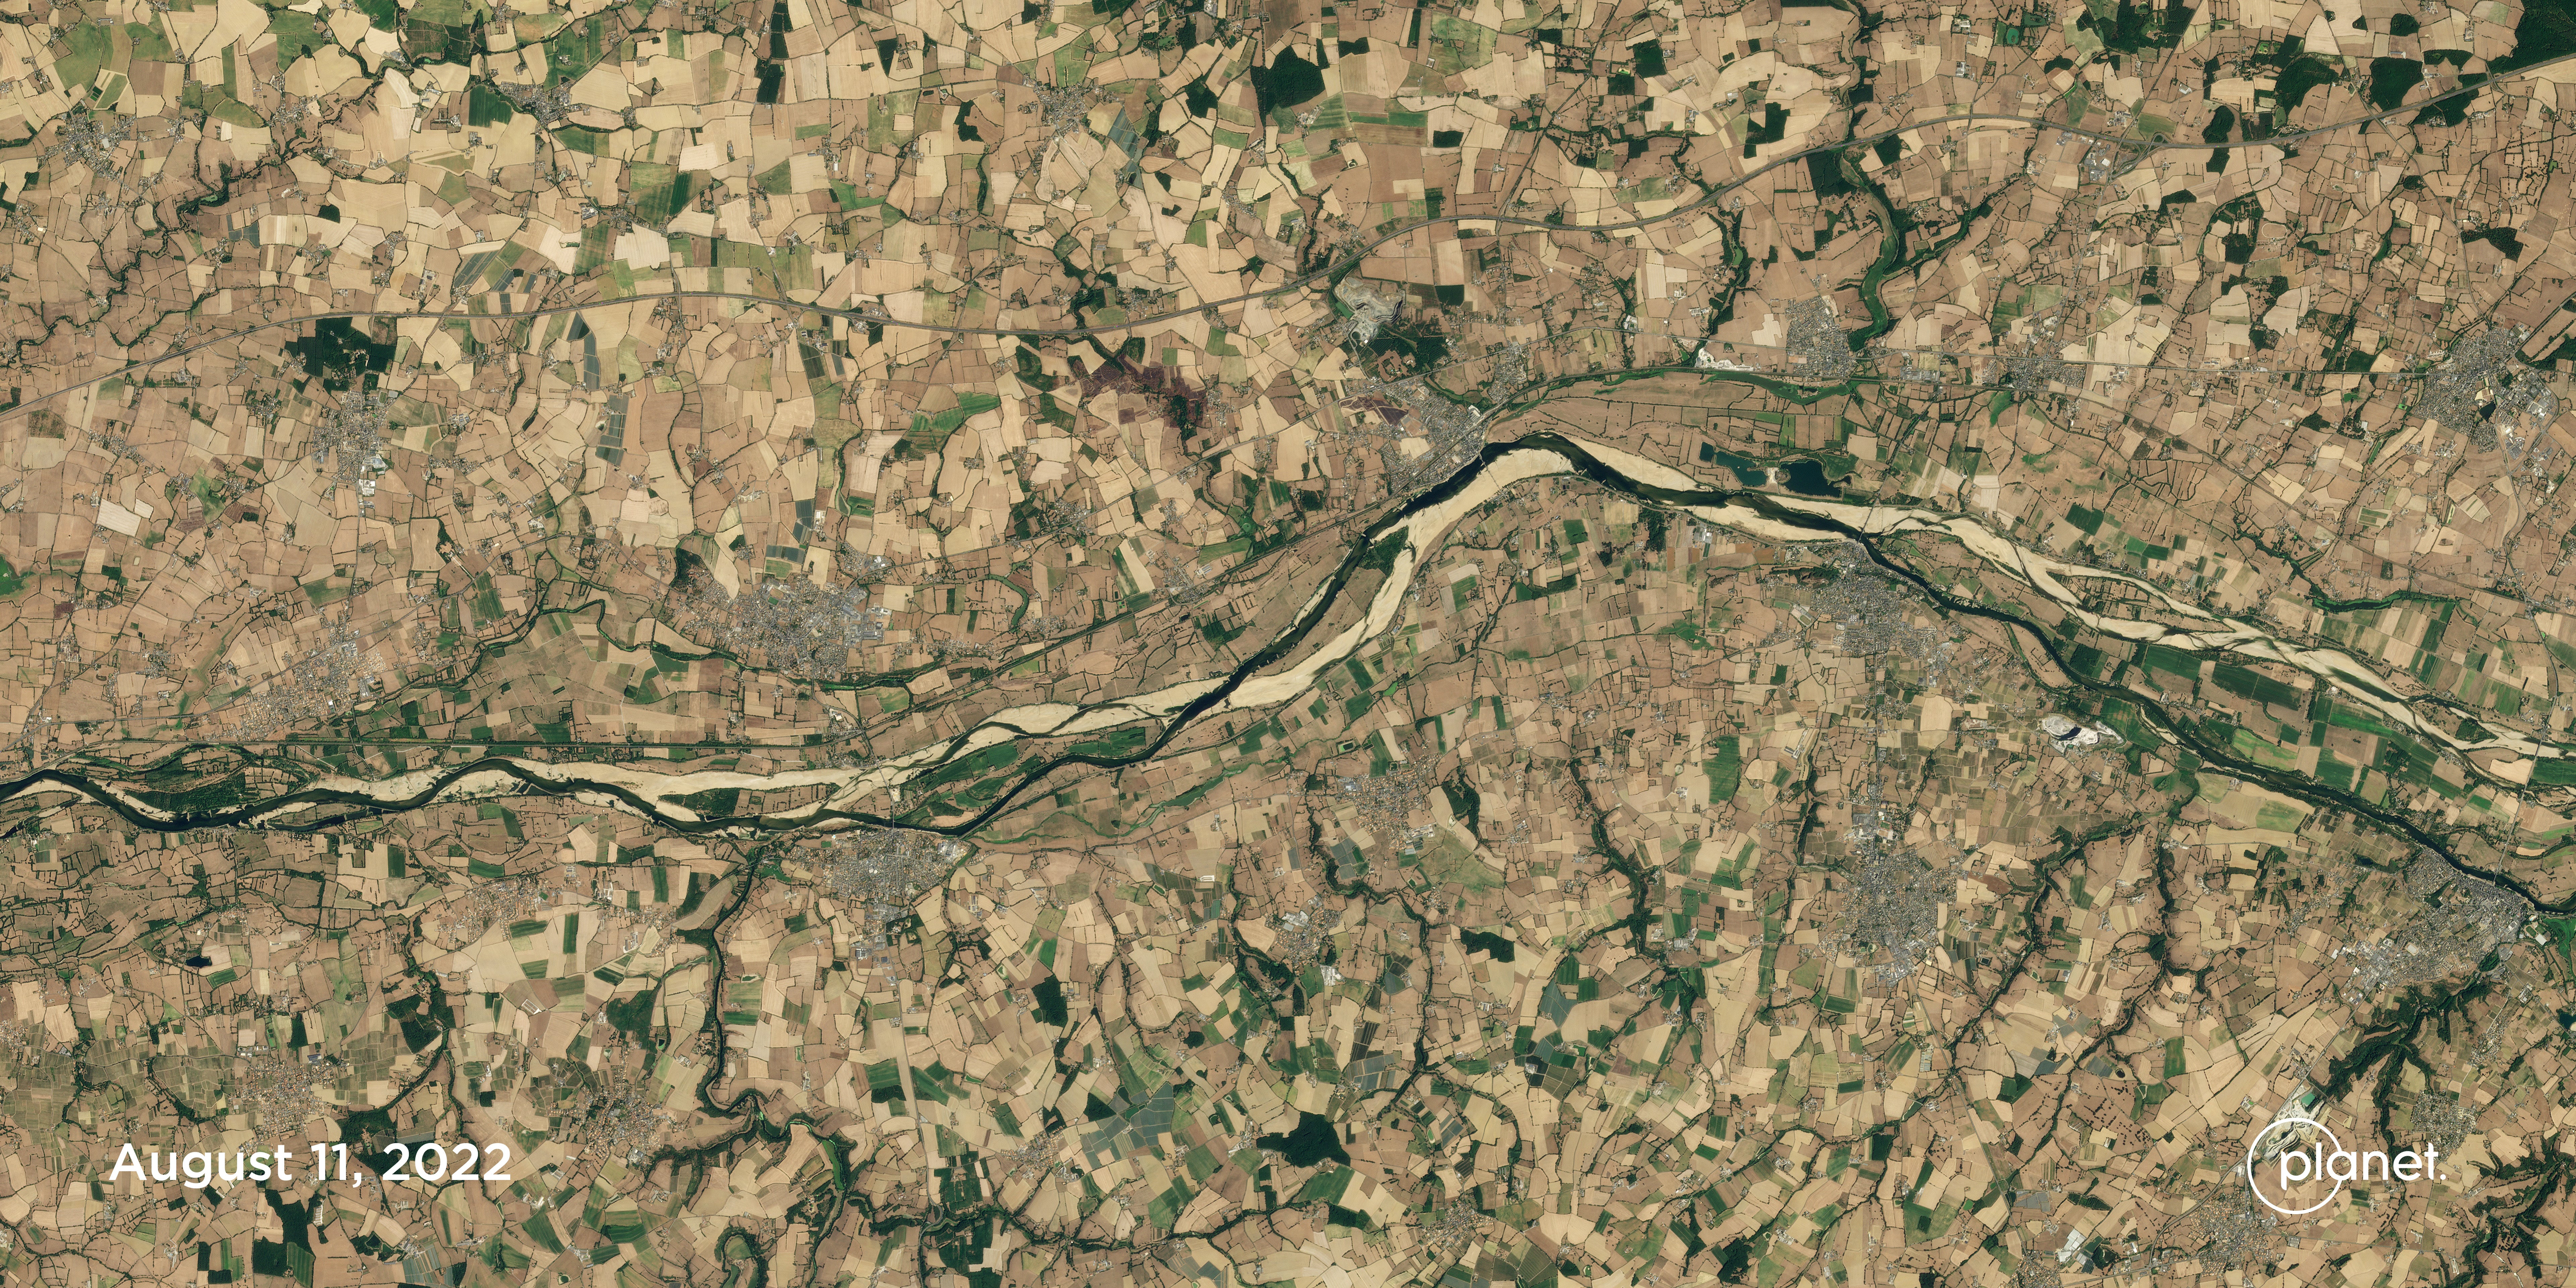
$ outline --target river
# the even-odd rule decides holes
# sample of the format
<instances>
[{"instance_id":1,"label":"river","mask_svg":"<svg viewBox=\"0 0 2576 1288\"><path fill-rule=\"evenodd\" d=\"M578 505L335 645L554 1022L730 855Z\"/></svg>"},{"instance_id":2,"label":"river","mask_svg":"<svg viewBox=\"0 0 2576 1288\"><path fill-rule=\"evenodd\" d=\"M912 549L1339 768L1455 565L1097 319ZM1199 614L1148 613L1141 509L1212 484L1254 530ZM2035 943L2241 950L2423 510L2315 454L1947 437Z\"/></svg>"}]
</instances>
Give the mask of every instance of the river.
<instances>
[{"instance_id":1,"label":"river","mask_svg":"<svg viewBox=\"0 0 2576 1288\"><path fill-rule=\"evenodd\" d=\"M863 807L882 795L900 804L907 785L971 754L1015 740L1066 737L1147 723L1156 733L1142 749L1121 756L1060 755L1029 767L975 816L934 830L965 835L1012 806L1039 780L1068 763L1108 767L1143 762L1195 724L1234 713L1274 709L1303 699L1323 675L1397 622L1418 563L1460 521L1514 485L1548 477L1581 476L1640 502L1775 542L1851 541L1951 611L1992 618L2029 631L2054 655L2047 629L2014 613L1945 594L1883 548L1890 536L1921 535L1953 540L1987 569L2046 597L2090 629L2116 638L2205 654L2262 659L2295 668L2398 727L2452 752L2498 751L2536 760L2566 754L2560 747L2508 734L2464 741L2426 723L2368 667L2346 651L2281 640L2259 623L2212 613L2127 573L2075 564L2009 541L1972 515L1707 486L1679 470L1608 445L1548 433L1488 445L1473 463L1372 526L1273 641L1231 673L1098 704L1036 703L1001 710L962 734L866 768L799 769L766 776L721 770L664 775L624 765L543 762L503 754L378 780L327 776L269 801L191 814L156 807L128 790L78 774L45 769L0 787L12 799L65 788L94 798L137 825L164 831L233 826L304 830L456 800L530 794L560 795L642 815L681 832L773 832L839 822L886 823L887 813ZM2251 764L2215 746L2132 690L2084 682L2149 710L2160 735L2237 774L2303 799L2364 813L2441 850L2406 819L2314 781ZM762 815L709 818L679 802L694 793L727 788L761 790L820 785L828 793L803 807ZM2075 582L2122 582L2161 607L2172 622L2116 617L2085 608ZM1387 571L1356 621L1300 653L1375 551Z\"/></svg>"}]
</instances>

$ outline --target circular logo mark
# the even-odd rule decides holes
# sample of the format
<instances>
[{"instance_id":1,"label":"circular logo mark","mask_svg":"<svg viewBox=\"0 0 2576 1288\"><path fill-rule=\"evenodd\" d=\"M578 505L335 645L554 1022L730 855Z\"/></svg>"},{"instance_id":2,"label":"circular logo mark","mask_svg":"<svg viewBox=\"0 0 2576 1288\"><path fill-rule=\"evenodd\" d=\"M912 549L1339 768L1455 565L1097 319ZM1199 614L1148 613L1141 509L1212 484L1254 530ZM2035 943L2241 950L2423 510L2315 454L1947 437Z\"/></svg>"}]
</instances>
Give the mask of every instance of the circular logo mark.
<instances>
[{"instance_id":1,"label":"circular logo mark","mask_svg":"<svg viewBox=\"0 0 2576 1288\"><path fill-rule=\"evenodd\" d=\"M2327 1197L2308 1207L2294 1210L2281 1207L2262 1194L2254 1172L2254 1156L2265 1138L2280 1127L2302 1125L2314 1127L2326 1136L2338 1154L2342 1152L2340 1141L2329 1128L2313 1119L2293 1116L2276 1120L2261 1131L2248 1146L2244 1167L2245 1176L2253 1193L2265 1206L2282 1215L2297 1216L2314 1212L2333 1202L2340 1192L2342 1180L2338 1179Z\"/></svg>"}]
</instances>

